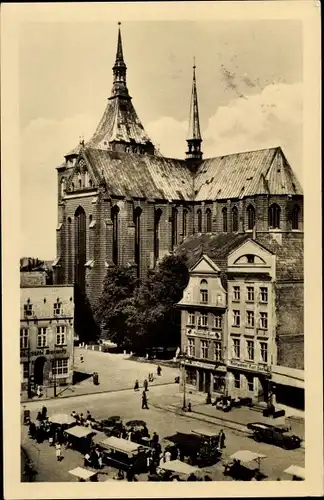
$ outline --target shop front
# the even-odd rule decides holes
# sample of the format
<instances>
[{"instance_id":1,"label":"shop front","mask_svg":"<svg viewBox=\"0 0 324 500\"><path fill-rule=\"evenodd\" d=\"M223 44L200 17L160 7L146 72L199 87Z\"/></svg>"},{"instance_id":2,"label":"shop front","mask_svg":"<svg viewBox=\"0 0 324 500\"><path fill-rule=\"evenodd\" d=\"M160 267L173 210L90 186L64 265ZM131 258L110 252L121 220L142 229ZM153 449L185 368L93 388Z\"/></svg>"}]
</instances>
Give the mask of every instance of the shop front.
<instances>
[{"instance_id":1,"label":"shop front","mask_svg":"<svg viewBox=\"0 0 324 500\"><path fill-rule=\"evenodd\" d=\"M227 378L227 392L230 397L250 397L254 403L268 402L270 395L270 383L271 373L269 365L255 363L251 363L243 361L229 360Z\"/></svg>"},{"instance_id":2,"label":"shop front","mask_svg":"<svg viewBox=\"0 0 324 500\"><path fill-rule=\"evenodd\" d=\"M192 360L186 360L185 366L186 372L186 383L190 385L199 392L215 394L224 393L225 389L226 366L218 363L211 363Z\"/></svg>"},{"instance_id":3,"label":"shop front","mask_svg":"<svg viewBox=\"0 0 324 500\"><path fill-rule=\"evenodd\" d=\"M31 389L35 390L38 385L46 387L56 385L56 386L68 384L72 382L72 364L70 361L70 356L66 348L53 350L43 349L33 351L26 349L22 349L20 353L21 373L21 390L27 390L29 384Z\"/></svg>"}]
</instances>

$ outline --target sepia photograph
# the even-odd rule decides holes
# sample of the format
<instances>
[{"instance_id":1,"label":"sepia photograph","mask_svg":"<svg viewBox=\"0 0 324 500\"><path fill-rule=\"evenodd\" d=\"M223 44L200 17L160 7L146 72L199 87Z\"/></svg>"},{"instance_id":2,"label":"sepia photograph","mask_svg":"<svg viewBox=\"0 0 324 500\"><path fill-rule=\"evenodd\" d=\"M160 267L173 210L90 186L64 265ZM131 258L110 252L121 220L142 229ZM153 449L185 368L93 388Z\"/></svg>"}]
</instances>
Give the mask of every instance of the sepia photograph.
<instances>
[{"instance_id":1,"label":"sepia photograph","mask_svg":"<svg viewBox=\"0 0 324 500\"><path fill-rule=\"evenodd\" d=\"M49 482L48 498L69 498L66 492L78 482L110 482L115 491L129 483L172 482L173 497L182 490L174 482L218 482L217 489L239 487L238 482L264 482L279 489L290 483L290 492L304 491L290 482L307 482L305 455L313 448L306 432L314 413L308 412L310 356L306 355L306 346L314 352L307 314L306 264L304 230L312 248L312 229L306 221L304 206L313 198L306 186L310 176L320 186L319 143L312 162L305 147L309 135L308 60L305 48L305 16L250 16L209 15L206 3L199 5L205 15L180 16L164 16L153 2L143 5L86 4L41 6L40 15L21 17L15 36L17 84L17 172L19 199L17 249L17 304L10 309L19 322L20 347L14 329L11 369L17 376L17 429L18 483L36 493L28 498L46 498L39 488ZM316 384L312 399L321 423L321 386ZM317 346L321 346L320 307L315 318ZM225 2L239 9L255 2ZM98 6L104 15L90 17ZM322 462L318 462L318 475L322 477ZM313 244L320 253L319 238ZM60 483L68 483L53 495ZM319 433L312 442L323 439Z\"/></svg>"}]
</instances>

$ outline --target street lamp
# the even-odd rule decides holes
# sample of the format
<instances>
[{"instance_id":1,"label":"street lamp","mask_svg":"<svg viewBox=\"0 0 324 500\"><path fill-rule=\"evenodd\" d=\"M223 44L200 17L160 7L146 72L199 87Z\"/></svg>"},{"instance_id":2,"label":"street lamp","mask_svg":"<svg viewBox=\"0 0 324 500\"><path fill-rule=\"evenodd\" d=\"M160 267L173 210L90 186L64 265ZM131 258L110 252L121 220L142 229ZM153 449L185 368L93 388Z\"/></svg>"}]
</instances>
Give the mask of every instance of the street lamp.
<instances>
[{"instance_id":1,"label":"street lamp","mask_svg":"<svg viewBox=\"0 0 324 500\"><path fill-rule=\"evenodd\" d=\"M186 347L185 345L184 350L180 355L179 358L180 356L182 370L183 390L183 399L182 410L185 411L186 411L187 407L186 398L186 372L185 368L186 354Z\"/></svg>"}]
</instances>

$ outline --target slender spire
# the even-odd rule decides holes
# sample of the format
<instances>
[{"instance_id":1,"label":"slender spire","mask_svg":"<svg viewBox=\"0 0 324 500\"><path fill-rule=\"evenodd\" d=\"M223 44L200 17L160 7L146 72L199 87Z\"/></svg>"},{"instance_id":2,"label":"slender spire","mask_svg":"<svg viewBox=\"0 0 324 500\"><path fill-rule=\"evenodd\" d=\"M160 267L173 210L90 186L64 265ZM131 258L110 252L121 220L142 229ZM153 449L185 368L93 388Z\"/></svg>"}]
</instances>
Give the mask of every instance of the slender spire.
<instances>
[{"instance_id":1,"label":"slender spire","mask_svg":"<svg viewBox=\"0 0 324 500\"><path fill-rule=\"evenodd\" d=\"M120 25L122 24L118 21L118 32L117 47L115 63L113 67L113 81L112 98L118 96L129 97L128 91L126 83L126 73L127 69L126 65L124 61L123 52L121 32Z\"/></svg>"},{"instance_id":2,"label":"slender spire","mask_svg":"<svg viewBox=\"0 0 324 500\"><path fill-rule=\"evenodd\" d=\"M195 59L194 57L193 74L193 79L191 99L190 108L189 125L187 142L188 144L188 150L186 153L186 158L189 160L201 160L202 158L201 145L202 141L200 129L199 116L198 102L196 80L196 70Z\"/></svg>"}]
</instances>

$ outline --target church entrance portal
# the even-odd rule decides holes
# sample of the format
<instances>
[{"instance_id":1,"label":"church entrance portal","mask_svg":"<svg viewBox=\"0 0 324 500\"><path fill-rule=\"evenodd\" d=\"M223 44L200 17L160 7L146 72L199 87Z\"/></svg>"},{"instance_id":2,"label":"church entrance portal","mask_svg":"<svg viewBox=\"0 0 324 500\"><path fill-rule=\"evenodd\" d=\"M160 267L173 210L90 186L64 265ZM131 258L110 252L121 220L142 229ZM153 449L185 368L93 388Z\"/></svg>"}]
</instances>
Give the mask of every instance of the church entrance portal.
<instances>
[{"instance_id":1,"label":"church entrance portal","mask_svg":"<svg viewBox=\"0 0 324 500\"><path fill-rule=\"evenodd\" d=\"M44 366L46 362L46 358L44 357L38 357L35 362L34 367L34 377L35 385L43 385L44 379Z\"/></svg>"}]
</instances>

